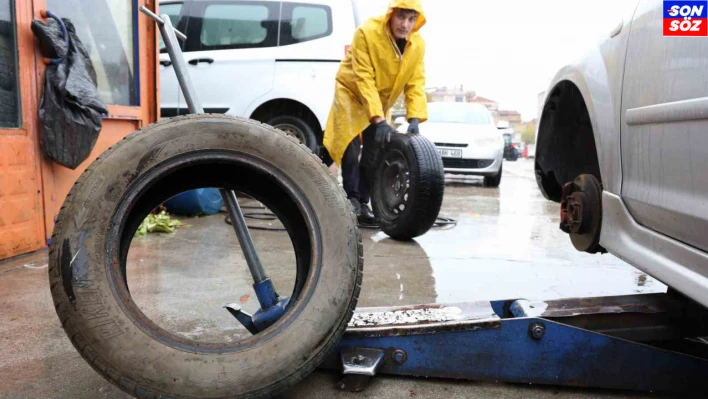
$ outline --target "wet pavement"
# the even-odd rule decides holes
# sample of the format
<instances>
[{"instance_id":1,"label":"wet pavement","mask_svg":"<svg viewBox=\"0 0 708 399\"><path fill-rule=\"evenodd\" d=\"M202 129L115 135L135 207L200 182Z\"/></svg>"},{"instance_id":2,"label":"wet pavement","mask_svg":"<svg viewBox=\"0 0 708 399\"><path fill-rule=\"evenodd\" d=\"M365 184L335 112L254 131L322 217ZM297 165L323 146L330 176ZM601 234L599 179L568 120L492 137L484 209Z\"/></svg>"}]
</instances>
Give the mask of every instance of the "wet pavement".
<instances>
[{"instance_id":1,"label":"wet pavement","mask_svg":"<svg viewBox=\"0 0 708 399\"><path fill-rule=\"evenodd\" d=\"M457 226L436 228L413 242L396 242L377 230L363 230L365 273L359 306L380 306L520 298L537 300L587 296L618 295L666 291L666 286L610 255L585 255L574 250L566 235L559 230L558 205L545 200L539 193L532 175L532 160L504 164L504 176L498 189L482 187L480 179L449 177L441 216L457 219ZM190 226L179 228L175 234L154 234L134 239L129 253L128 282L134 300L147 316L169 331L200 342L230 342L249 335L221 306L229 302L240 302L249 313L258 308L249 273L235 237L223 214L206 217L182 219ZM46 251L0 264L0 398L125 398L129 397L107 383L80 358L61 328L52 304L46 273ZM376 397L397 398L427 397L436 398L539 398L548 396L586 398L657 397L616 392L517 385L394 378L378 378L369 390L359 394L339 393L335 387L337 376L319 371L286 394L286 398ZM286 232L251 230L263 264L281 294L292 290L294 279L294 254ZM260 227L279 227L279 222L249 219L250 224ZM262 209L248 208L243 211L260 213ZM243 203L249 208L257 203Z\"/></svg>"}]
</instances>

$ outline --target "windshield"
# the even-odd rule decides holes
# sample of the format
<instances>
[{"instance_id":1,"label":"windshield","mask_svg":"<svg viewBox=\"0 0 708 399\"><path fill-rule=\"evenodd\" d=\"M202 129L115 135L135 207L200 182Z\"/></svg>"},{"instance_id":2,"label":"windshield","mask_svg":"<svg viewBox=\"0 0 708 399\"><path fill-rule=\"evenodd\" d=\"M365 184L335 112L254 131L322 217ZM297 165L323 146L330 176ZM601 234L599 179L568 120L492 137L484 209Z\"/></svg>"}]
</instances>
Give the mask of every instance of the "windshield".
<instances>
[{"instance_id":1,"label":"windshield","mask_svg":"<svg viewBox=\"0 0 708 399\"><path fill-rule=\"evenodd\" d=\"M428 121L442 123L464 123L469 124L482 125L491 123L489 112L484 106L479 107L464 103L428 103Z\"/></svg>"}]
</instances>

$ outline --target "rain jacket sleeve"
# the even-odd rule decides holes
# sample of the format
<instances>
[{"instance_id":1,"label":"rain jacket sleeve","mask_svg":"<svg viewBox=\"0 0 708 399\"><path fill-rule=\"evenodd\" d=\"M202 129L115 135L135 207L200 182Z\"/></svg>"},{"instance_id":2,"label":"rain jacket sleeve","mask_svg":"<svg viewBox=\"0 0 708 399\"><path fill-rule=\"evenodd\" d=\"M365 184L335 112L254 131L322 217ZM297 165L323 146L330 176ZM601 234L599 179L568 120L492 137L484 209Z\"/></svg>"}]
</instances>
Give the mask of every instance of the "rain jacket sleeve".
<instances>
[{"instance_id":1,"label":"rain jacket sleeve","mask_svg":"<svg viewBox=\"0 0 708 399\"><path fill-rule=\"evenodd\" d=\"M352 66L355 78L355 82L361 94L361 98L369 121L375 116L384 117L384 113L383 108L377 87L376 88L375 74L370 57L366 36L362 30L358 30L355 36L351 47L352 57Z\"/></svg>"},{"instance_id":2,"label":"rain jacket sleeve","mask_svg":"<svg viewBox=\"0 0 708 399\"><path fill-rule=\"evenodd\" d=\"M427 98L425 92L425 70L424 61L422 58L416 66L413 75L406 85L404 90L407 113L407 119L414 118L419 118L421 123L428 119L427 108Z\"/></svg>"}]
</instances>

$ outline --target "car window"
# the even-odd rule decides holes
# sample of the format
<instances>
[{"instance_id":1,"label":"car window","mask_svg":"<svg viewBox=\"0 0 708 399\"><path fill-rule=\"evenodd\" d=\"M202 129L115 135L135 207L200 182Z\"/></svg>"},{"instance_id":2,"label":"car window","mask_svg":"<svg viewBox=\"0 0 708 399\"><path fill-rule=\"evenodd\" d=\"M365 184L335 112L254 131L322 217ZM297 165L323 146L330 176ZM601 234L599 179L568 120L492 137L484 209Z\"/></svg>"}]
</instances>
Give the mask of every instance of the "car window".
<instances>
[{"instance_id":1,"label":"car window","mask_svg":"<svg viewBox=\"0 0 708 399\"><path fill-rule=\"evenodd\" d=\"M0 75L2 84L0 86L0 128L17 128L21 126L18 76L17 61L17 50L15 32L14 9L12 0L0 0Z\"/></svg>"},{"instance_id":2,"label":"car window","mask_svg":"<svg viewBox=\"0 0 708 399\"><path fill-rule=\"evenodd\" d=\"M484 108L472 107L468 105L463 105L459 103L430 103L428 106L428 122L449 123L457 123L478 124L482 125L491 123L489 112Z\"/></svg>"},{"instance_id":3,"label":"car window","mask_svg":"<svg viewBox=\"0 0 708 399\"><path fill-rule=\"evenodd\" d=\"M198 40L192 40L188 38L187 51L196 51L226 49L269 47L277 46L278 15L279 7L278 3L256 2L218 3L206 3L200 17L196 18L195 25L200 26ZM190 30L194 21L190 20Z\"/></svg>"},{"instance_id":4,"label":"car window","mask_svg":"<svg viewBox=\"0 0 708 399\"><path fill-rule=\"evenodd\" d=\"M328 36L332 33L332 26L331 7L322 5L291 3L283 3L283 7L280 31L280 46L287 45L318 39Z\"/></svg>"},{"instance_id":5,"label":"car window","mask_svg":"<svg viewBox=\"0 0 708 399\"><path fill-rule=\"evenodd\" d=\"M103 101L107 104L134 106L140 105L137 74L139 74L137 44L138 32L134 18L137 6L135 1L128 0L46 0L47 8L60 17L69 19L73 23L77 35L88 52L97 76L97 87Z\"/></svg>"},{"instance_id":6,"label":"car window","mask_svg":"<svg viewBox=\"0 0 708 399\"><path fill-rule=\"evenodd\" d=\"M160 15L166 14L168 15L173 26L176 27L178 23L178 21L183 5L182 3L169 3L165 4L160 4L159 11ZM160 50L163 50L165 48L163 40L160 34L159 40L160 42Z\"/></svg>"}]
</instances>

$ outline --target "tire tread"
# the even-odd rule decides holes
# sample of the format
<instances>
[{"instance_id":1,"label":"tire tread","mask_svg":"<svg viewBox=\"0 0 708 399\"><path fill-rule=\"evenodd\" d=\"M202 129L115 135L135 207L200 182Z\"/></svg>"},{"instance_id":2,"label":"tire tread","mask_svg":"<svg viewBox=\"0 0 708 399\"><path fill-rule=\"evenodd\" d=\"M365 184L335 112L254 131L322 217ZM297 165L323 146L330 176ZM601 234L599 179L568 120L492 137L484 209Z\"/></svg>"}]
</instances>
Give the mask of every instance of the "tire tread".
<instances>
[{"instance_id":1,"label":"tire tread","mask_svg":"<svg viewBox=\"0 0 708 399\"><path fill-rule=\"evenodd\" d=\"M77 191L91 175L97 162L108 157L127 143L146 134L157 127L192 119L202 118L235 119L255 126L259 126L284 137L296 144L310 157L317 162L325 173L339 190L341 195L346 199L346 194L335 178L317 155L306 146L293 137L269 125L249 119L221 114L188 114L158 121L133 132L111 146L96 158L74 183L57 216L51 240L54 245L58 243L57 236L64 228L64 223L70 223L72 219L65 211L71 204ZM62 289L60 294L52 295L55 306L63 328L68 335L73 345L85 361L100 375L117 387L138 398L154 398L193 399L193 397L183 397L156 391L140 381L136 381L123 375L89 346L88 342L79 331L73 331L70 325L72 305ZM358 246L355 283L350 295L348 309L338 322L335 331L323 345L324 349L293 373L263 389L239 396L239 399L269 398L296 384L313 371L324 359L340 340L356 308L363 278L363 249L361 235L359 229L354 229ZM63 283L58 265L50 262L49 278L51 287ZM349 216L353 226L356 226L357 218L349 206ZM231 399L236 397L227 396L225 397L213 397L208 399Z\"/></svg>"}]
</instances>

